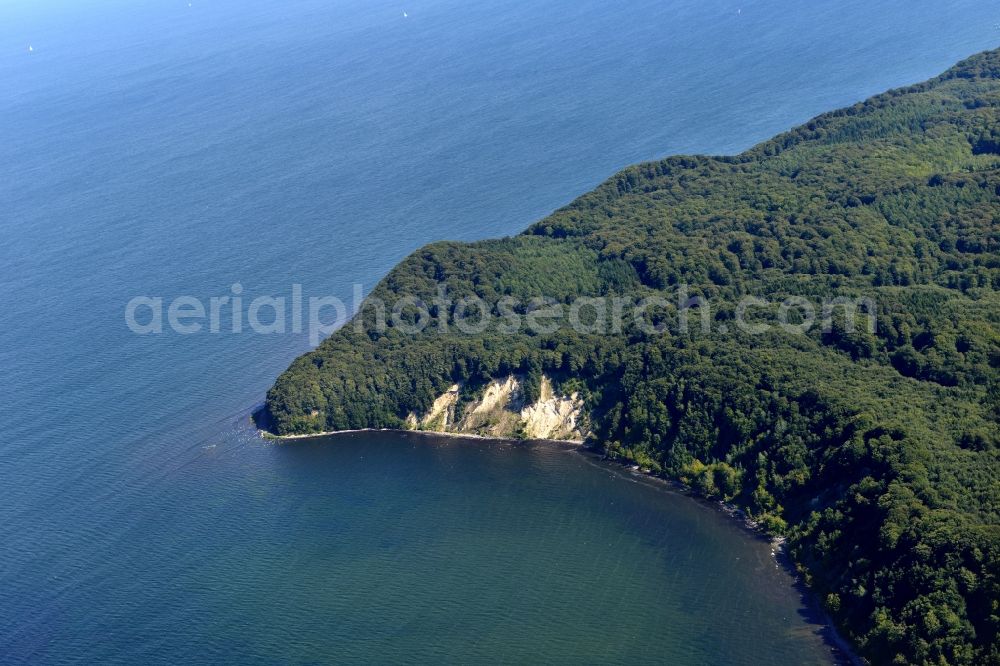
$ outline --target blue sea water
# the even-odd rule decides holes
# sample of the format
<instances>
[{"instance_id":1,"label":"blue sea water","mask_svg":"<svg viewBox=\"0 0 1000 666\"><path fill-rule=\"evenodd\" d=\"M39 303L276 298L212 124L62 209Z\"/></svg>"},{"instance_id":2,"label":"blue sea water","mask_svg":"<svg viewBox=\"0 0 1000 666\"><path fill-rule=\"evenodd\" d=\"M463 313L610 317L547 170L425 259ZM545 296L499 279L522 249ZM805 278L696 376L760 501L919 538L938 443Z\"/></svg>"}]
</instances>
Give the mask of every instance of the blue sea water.
<instances>
[{"instance_id":1,"label":"blue sea water","mask_svg":"<svg viewBox=\"0 0 1000 666\"><path fill-rule=\"evenodd\" d=\"M556 449L465 444L378 434L284 447L257 439L246 418L276 375L309 346L306 334L134 335L125 324L124 306L133 296L225 296L239 282L247 296L287 295L295 282L309 295L351 296L355 282L369 289L397 261L427 241L512 235L629 163L681 152L734 153L825 110L935 75L961 58L997 45L1000 9L979 1L737 0L498 0L490 3L449 0L263 0L15 1L0 5L0 370L3 381L0 445L0 663L352 662L414 660L720 663L822 663L830 658L790 578L774 566L768 549L714 511Z\"/></svg>"}]
</instances>

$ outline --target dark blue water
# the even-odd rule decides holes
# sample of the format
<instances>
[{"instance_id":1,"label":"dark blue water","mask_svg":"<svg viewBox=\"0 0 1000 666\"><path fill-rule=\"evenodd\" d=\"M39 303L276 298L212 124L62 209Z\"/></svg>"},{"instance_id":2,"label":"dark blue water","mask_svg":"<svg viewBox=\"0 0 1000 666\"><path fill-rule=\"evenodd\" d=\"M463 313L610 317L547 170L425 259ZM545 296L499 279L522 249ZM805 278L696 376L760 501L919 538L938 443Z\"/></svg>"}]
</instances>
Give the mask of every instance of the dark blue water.
<instances>
[{"instance_id":1,"label":"dark blue water","mask_svg":"<svg viewBox=\"0 0 1000 666\"><path fill-rule=\"evenodd\" d=\"M6 2L0 9L0 369L4 382L0 444L0 662L13 663L224 661L388 661L465 654L471 659L664 660L674 663L756 663L765 652L803 663L826 658L788 578L774 570L766 548L694 502L623 481L570 455L496 447L455 447L382 436L328 445L273 447L256 438L245 420L276 374L309 345L305 335L208 334L136 336L124 325L124 305L132 296L223 296L238 281L248 296L287 295L295 282L309 295L351 296L353 282L369 289L395 262L425 242L513 234L627 164L677 152L735 152L825 110L934 75L962 57L997 44L1000 11L983 2L734 1L344 1L124 1L118 2Z\"/></svg>"}]
</instances>

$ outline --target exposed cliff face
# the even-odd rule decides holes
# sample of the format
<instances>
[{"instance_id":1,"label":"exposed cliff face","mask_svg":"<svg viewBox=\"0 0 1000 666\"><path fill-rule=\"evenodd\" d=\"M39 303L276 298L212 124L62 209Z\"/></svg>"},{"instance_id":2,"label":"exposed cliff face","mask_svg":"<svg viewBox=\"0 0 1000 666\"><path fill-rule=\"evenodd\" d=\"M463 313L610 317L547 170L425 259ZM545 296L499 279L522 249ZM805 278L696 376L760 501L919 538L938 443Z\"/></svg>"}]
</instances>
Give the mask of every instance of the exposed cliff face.
<instances>
[{"instance_id":1,"label":"exposed cliff face","mask_svg":"<svg viewBox=\"0 0 1000 666\"><path fill-rule=\"evenodd\" d=\"M460 386L456 384L451 386L447 392L436 398L429 412L419 419L412 412L406 419L407 426L411 429L431 430L446 433L455 421L455 409L459 398Z\"/></svg>"},{"instance_id":2,"label":"exposed cliff face","mask_svg":"<svg viewBox=\"0 0 1000 666\"><path fill-rule=\"evenodd\" d=\"M578 394L556 395L550 378L542 377L540 400L530 404L526 403L521 380L512 375L501 381L494 381L482 388L481 395L459 407L464 387L455 385L436 399L427 414L420 416L411 413L406 420L408 428L441 432L471 434L494 437L532 439L582 440L588 435L583 424L583 403Z\"/></svg>"},{"instance_id":3,"label":"exposed cliff face","mask_svg":"<svg viewBox=\"0 0 1000 666\"><path fill-rule=\"evenodd\" d=\"M547 377L543 377L541 388L541 396L538 402L524 407L519 414L524 425L526 438L535 439L583 439L579 435L581 431L580 421L582 414L582 402L576 392L566 397L555 395L551 382Z\"/></svg>"}]
</instances>

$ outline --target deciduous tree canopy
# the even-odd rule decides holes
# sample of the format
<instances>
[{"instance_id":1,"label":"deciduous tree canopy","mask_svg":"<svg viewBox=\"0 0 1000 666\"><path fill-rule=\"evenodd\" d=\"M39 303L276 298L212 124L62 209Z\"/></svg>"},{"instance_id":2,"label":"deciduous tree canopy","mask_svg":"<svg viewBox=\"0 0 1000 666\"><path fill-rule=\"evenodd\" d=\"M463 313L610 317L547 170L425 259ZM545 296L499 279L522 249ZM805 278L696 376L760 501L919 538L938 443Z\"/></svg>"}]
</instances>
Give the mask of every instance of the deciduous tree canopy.
<instances>
[{"instance_id":1,"label":"deciduous tree canopy","mask_svg":"<svg viewBox=\"0 0 1000 666\"><path fill-rule=\"evenodd\" d=\"M564 325L554 332L488 330L474 335L435 325L418 335L374 327L374 307L360 313L368 327L346 326L288 368L268 394L267 408L280 434L365 427L400 427L409 411L423 412L453 382L476 384L515 372L534 379L544 372L585 397L595 444L617 459L630 460L686 482L705 495L735 501L773 531L787 535L791 555L861 654L876 663L959 664L1000 663L1000 100L1000 51L977 55L927 83L893 91L825 115L735 157L683 156L631 167L514 238L468 244L438 243L421 249L394 268L372 294L390 303L407 294L432 302L442 283L454 299L476 294L495 307L506 295L524 303L539 295L564 304L579 296L620 296L631 302L656 294L674 303L680 285L710 303L712 332L646 331L627 318L620 333L594 335ZM774 304L791 295L813 301L870 298L878 310L875 333L840 318L800 336L777 328L755 335L732 325L739 301L751 295ZM668 321L681 313L669 308L659 314Z\"/></svg>"}]
</instances>

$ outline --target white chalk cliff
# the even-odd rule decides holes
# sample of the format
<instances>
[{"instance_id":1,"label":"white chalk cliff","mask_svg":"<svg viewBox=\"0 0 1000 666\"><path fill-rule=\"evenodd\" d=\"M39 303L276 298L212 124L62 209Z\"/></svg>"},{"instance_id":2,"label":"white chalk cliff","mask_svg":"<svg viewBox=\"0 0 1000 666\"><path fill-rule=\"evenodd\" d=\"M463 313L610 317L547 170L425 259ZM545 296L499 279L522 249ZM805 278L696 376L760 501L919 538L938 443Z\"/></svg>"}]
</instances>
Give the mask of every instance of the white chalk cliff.
<instances>
[{"instance_id":1,"label":"white chalk cliff","mask_svg":"<svg viewBox=\"0 0 1000 666\"><path fill-rule=\"evenodd\" d=\"M411 413L406 422L409 429L509 438L582 441L587 434L583 419L583 401L577 393L569 395L556 395L550 378L542 376L539 401L526 405L520 378L511 375L502 381L494 380L481 389L478 396L463 404L461 400L464 387L456 384L435 400L430 410L421 416Z\"/></svg>"}]
</instances>

